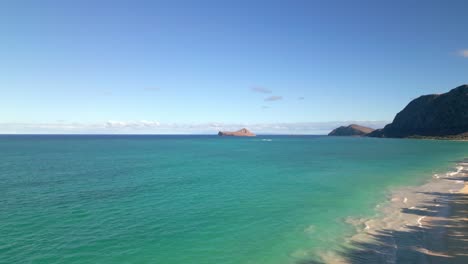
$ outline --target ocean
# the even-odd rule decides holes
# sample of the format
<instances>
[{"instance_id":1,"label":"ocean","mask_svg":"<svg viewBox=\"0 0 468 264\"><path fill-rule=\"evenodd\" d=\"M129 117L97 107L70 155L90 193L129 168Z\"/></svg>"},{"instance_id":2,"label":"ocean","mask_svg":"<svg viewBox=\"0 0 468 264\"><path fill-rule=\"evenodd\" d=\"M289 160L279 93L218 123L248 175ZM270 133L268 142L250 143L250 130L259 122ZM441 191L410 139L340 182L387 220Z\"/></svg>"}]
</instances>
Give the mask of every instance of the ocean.
<instances>
[{"instance_id":1,"label":"ocean","mask_svg":"<svg viewBox=\"0 0 468 264\"><path fill-rule=\"evenodd\" d=\"M317 258L320 252L340 248L345 239L357 232L347 219L374 216L378 205L388 200L389 190L403 186L423 184L435 174L447 171L454 166L455 162L468 156L468 142L421 140L312 136L259 136L252 138L206 136L68 135L2 135L0 139L0 263L150 263L173 264L189 263L212 264L287 264L306 263Z\"/></svg>"}]
</instances>

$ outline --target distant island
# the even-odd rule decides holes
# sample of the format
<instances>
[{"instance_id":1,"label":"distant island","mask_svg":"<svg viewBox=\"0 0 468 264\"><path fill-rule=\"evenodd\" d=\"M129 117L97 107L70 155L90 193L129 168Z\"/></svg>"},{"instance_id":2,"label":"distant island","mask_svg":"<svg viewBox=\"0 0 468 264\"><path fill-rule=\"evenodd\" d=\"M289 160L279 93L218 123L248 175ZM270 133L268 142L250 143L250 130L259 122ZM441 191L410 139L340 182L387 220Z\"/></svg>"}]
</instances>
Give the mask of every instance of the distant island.
<instances>
[{"instance_id":1,"label":"distant island","mask_svg":"<svg viewBox=\"0 0 468 264\"><path fill-rule=\"evenodd\" d=\"M395 117L392 123L388 124L382 129L375 130L367 135L373 137L408 138L423 138L446 139L468 139L468 85L465 84L453 89L447 93L426 95L420 97L413 100L400 112Z\"/></svg>"},{"instance_id":2,"label":"distant island","mask_svg":"<svg viewBox=\"0 0 468 264\"><path fill-rule=\"evenodd\" d=\"M218 134L220 136L228 136L245 137L255 137L256 135L247 129L245 128L243 128L237 131L229 132L231 131L219 131Z\"/></svg>"},{"instance_id":3,"label":"distant island","mask_svg":"<svg viewBox=\"0 0 468 264\"><path fill-rule=\"evenodd\" d=\"M348 126L341 126L335 129L328 134L330 136L363 136L368 134L374 131L374 129L367 127L361 126L356 124L352 124Z\"/></svg>"}]
</instances>

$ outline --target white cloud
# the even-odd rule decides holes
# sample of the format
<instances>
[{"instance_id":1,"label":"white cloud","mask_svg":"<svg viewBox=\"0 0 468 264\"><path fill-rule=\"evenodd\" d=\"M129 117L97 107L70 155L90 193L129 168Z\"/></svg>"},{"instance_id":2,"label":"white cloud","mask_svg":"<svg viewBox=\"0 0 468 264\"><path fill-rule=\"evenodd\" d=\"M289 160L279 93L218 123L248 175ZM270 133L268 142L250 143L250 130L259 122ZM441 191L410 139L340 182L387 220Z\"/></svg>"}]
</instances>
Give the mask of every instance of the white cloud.
<instances>
[{"instance_id":1,"label":"white cloud","mask_svg":"<svg viewBox=\"0 0 468 264\"><path fill-rule=\"evenodd\" d=\"M458 52L459 56L461 56L465 58L468 58L468 49L465 49L461 50Z\"/></svg>"},{"instance_id":2,"label":"white cloud","mask_svg":"<svg viewBox=\"0 0 468 264\"><path fill-rule=\"evenodd\" d=\"M106 122L106 127L109 128L154 128L159 126L161 124L157 121L148 121L144 120L138 121L132 121L128 122L120 121L112 121L112 120Z\"/></svg>"},{"instance_id":3,"label":"white cloud","mask_svg":"<svg viewBox=\"0 0 468 264\"><path fill-rule=\"evenodd\" d=\"M67 121L52 123L0 123L0 133L3 134L215 134L220 130L236 130L245 127L258 134L326 134L336 127L349 124L354 123L375 128L380 128L390 122L378 121L352 121L330 122L307 122L285 123L223 123L219 122L201 123L161 123L157 121L152 121L142 120L140 121L110 121L99 123L89 123L67 122Z\"/></svg>"},{"instance_id":4,"label":"white cloud","mask_svg":"<svg viewBox=\"0 0 468 264\"><path fill-rule=\"evenodd\" d=\"M264 101L278 101L283 99L283 97L281 96L270 96L266 98L265 97Z\"/></svg>"},{"instance_id":5,"label":"white cloud","mask_svg":"<svg viewBox=\"0 0 468 264\"><path fill-rule=\"evenodd\" d=\"M270 94L272 91L266 88L262 87L253 87L252 86L251 91L259 93Z\"/></svg>"}]
</instances>

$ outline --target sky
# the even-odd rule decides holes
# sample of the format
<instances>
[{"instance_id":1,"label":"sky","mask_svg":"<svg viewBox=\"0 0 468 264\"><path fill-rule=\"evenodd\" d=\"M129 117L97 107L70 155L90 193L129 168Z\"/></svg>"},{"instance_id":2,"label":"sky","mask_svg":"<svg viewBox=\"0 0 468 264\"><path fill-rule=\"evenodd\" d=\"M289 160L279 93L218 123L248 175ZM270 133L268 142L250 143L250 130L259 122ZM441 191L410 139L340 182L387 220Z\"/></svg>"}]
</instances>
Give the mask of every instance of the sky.
<instances>
[{"instance_id":1,"label":"sky","mask_svg":"<svg viewBox=\"0 0 468 264\"><path fill-rule=\"evenodd\" d=\"M260 133L324 134L336 126L352 123L364 124L377 128L389 122L411 100L423 94L442 93L468 82L468 39L466 17L467 1L235 1L36 1L6 0L0 3L0 133L213 133L219 130L246 127Z\"/></svg>"}]
</instances>

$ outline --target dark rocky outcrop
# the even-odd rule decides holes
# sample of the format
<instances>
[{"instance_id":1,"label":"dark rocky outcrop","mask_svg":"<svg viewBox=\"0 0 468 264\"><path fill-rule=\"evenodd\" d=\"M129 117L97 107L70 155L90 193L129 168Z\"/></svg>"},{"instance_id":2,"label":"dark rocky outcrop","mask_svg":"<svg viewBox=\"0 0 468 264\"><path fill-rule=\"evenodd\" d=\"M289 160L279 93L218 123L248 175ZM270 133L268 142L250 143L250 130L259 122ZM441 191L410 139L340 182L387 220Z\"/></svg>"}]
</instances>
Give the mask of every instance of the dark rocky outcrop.
<instances>
[{"instance_id":1,"label":"dark rocky outcrop","mask_svg":"<svg viewBox=\"0 0 468 264\"><path fill-rule=\"evenodd\" d=\"M330 136L363 136L374 131L374 129L354 124L352 124L348 126L341 126L335 129L328 134Z\"/></svg>"},{"instance_id":2,"label":"dark rocky outcrop","mask_svg":"<svg viewBox=\"0 0 468 264\"><path fill-rule=\"evenodd\" d=\"M462 85L446 93L442 94L425 95L413 100L400 112L395 117L392 123L388 124L382 129L377 130L367 135L373 137L390 137L403 138L401 137L441 138L446 137L452 139L459 137L466 137L468 130L468 85Z\"/></svg>"},{"instance_id":3,"label":"dark rocky outcrop","mask_svg":"<svg viewBox=\"0 0 468 264\"><path fill-rule=\"evenodd\" d=\"M220 136L238 136L240 137L245 136L250 137L257 136L246 128L243 128L237 131L232 132L226 131L219 131L218 134Z\"/></svg>"}]
</instances>

